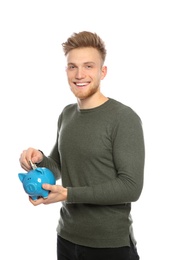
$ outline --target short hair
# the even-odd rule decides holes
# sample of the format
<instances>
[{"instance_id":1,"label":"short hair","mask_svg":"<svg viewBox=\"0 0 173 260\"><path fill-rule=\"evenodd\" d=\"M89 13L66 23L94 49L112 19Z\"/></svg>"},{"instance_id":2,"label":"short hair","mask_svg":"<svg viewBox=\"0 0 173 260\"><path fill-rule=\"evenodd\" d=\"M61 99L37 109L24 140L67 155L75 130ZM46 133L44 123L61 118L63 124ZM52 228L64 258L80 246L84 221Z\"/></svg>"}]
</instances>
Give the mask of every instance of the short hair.
<instances>
[{"instance_id":1,"label":"short hair","mask_svg":"<svg viewBox=\"0 0 173 260\"><path fill-rule=\"evenodd\" d=\"M72 50L74 49L88 47L92 47L98 50L104 63L106 56L107 50L106 52L105 44L101 38L95 33L94 33L87 31L83 31L78 33L73 33L67 40L66 42L62 43L63 49L65 56Z\"/></svg>"}]
</instances>

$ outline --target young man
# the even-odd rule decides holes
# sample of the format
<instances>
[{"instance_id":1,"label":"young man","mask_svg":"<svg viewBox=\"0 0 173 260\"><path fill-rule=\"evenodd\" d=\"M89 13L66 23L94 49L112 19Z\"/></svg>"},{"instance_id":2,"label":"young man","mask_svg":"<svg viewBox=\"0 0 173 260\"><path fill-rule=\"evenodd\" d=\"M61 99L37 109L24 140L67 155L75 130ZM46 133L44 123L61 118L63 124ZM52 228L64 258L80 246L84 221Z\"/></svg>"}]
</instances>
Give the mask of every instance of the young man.
<instances>
[{"instance_id":1,"label":"young man","mask_svg":"<svg viewBox=\"0 0 173 260\"><path fill-rule=\"evenodd\" d=\"M41 198L34 202L30 197L30 202L34 205L62 202L62 206L57 231L57 256L59 260L73 260L77 259L84 260L134 260L139 259L132 230L131 203L139 199L143 186L144 162L144 143L143 132L140 118L131 108L111 98L106 97L101 93L100 84L106 75L108 69L104 64L106 53L105 44L97 34L85 31L75 33L62 44L67 61L67 67L66 71L69 85L71 90L76 97L78 103L67 105L59 116L56 142L49 156L45 155L40 151L31 147L23 151L20 157L21 167L27 171L31 170L30 160L41 167L47 167L53 172L57 179L62 177L62 185L54 185L44 184L43 188L51 191L47 199Z\"/></svg>"}]
</instances>

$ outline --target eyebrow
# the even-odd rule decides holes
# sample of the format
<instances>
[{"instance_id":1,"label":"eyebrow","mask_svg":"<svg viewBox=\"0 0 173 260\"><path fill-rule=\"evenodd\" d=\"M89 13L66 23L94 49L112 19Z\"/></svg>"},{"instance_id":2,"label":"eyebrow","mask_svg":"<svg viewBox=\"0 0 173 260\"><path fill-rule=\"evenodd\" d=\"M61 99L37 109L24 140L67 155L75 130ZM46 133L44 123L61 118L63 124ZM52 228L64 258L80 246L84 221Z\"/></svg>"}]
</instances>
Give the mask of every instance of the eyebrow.
<instances>
[{"instance_id":1,"label":"eyebrow","mask_svg":"<svg viewBox=\"0 0 173 260\"><path fill-rule=\"evenodd\" d=\"M95 62L90 61L82 63L85 65L90 64L95 64ZM77 65L75 63L71 62L70 62L66 65Z\"/></svg>"}]
</instances>

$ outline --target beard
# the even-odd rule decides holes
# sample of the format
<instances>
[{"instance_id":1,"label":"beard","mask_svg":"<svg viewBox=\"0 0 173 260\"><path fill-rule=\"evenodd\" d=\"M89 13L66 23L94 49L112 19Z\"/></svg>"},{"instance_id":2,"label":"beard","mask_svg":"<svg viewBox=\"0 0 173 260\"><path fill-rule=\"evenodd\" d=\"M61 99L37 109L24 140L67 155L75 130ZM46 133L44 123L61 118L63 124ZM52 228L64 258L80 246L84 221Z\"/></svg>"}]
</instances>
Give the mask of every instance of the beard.
<instances>
[{"instance_id":1,"label":"beard","mask_svg":"<svg viewBox=\"0 0 173 260\"><path fill-rule=\"evenodd\" d=\"M81 99L81 100L86 99L92 96L97 92L98 92L99 88L99 86L95 87L94 87L87 89L86 90L81 88L82 89L78 88L80 89L75 89L71 88L71 90L75 96L76 98Z\"/></svg>"}]
</instances>

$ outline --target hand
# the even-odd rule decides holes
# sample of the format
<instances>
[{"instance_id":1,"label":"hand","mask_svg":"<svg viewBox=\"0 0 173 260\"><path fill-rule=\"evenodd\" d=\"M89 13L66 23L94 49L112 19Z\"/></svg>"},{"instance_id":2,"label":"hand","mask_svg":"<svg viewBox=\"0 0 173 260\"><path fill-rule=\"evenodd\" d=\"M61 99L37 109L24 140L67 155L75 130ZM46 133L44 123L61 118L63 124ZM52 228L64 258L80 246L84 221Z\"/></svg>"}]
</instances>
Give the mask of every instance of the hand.
<instances>
[{"instance_id":1,"label":"hand","mask_svg":"<svg viewBox=\"0 0 173 260\"><path fill-rule=\"evenodd\" d=\"M43 155L39 150L32 148L27 148L29 149L25 150L22 152L20 157L19 160L21 166L24 170L29 171L31 170L31 166L30 161L32 161L34 163L40 163L43 159Z\"/></svg>"},{"instance_id":2,"label":"hand","mask_svg":"<svg viewBox=\"0 0 173 260\"><path fill-rule=\"evenodd\" d=\"M67 199L67 189L59 185L53 185L47 184L43 184L42 186L44 190L49 190L50 192L47 198L40 198L36 200L32 200L30 196L29 199L29 201L35 206L42 204L48 205L49 204L64 201Z\"/></svg>"}]
</instances>

